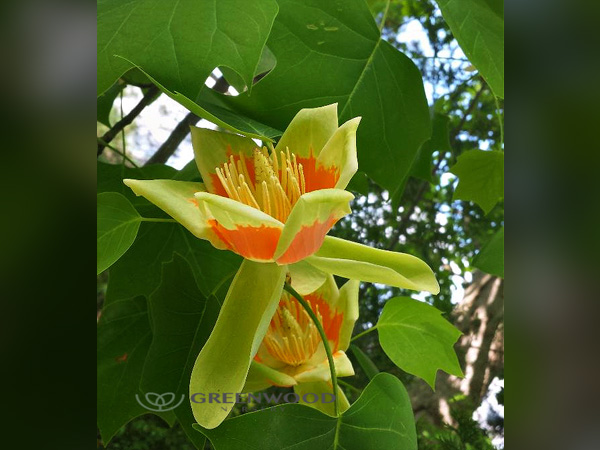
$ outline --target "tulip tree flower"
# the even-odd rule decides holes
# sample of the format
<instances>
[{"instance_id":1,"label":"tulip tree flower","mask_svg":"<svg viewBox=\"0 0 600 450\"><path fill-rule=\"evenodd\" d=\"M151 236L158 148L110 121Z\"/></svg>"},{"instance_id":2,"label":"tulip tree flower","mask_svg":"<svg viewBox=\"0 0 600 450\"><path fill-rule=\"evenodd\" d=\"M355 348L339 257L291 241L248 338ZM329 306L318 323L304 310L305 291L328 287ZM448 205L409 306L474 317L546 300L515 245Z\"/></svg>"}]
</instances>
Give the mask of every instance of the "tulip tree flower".
<instances>
[{"instance_id":1,"label":"tulip tree flower","mask_svg":"<svg viewBox=\"0 0 600 450\"><path fill-rule=\"evenodd\" d=\"M136 193L143 196L163 209L200 238L207 239L218 248L231 250L249 260L282 264L291 264L315 253L320 247L326 234L335 222L350 212L349 203L354 196L344 189L357 169L356 146L356 131L360 118L351 119L338 128L336 104L321 108L303 110L297 115L276 146L270 153L266 148L258 149L254 140L233 134L192 127L192 138L196 162L205 185L169 180L124 180Z\"/></svg>"},{"instance_id":2,"label":"tulip tree flower","mask_svg":"<svg viewBox=\"0 0 600 450\"><path fill-rule=\"evenodd\" d=\"M356 152L356 132L360 118L351 119L338 127L337 104L317 108L300 110L273 149L261 148L251 139L229 133L191 127L196 162L204 183L169 180L123 180L127 186L159 207L199 238L209 240L216 248L230 250L245 258L231 285L212 333L197 358L190 386L190 393L240 393L253 360L259 349L280 301L286 274L290 274L292 287L303 295L312 293L325 282L328 274L335 274L349 279L383 283L402 288L439 293L439 286L431 269L421 260L411 255L385 251L327 236L329 229L341 218L350 212L349 203L354 196L345 189L358 167ZM206 428L214 428L222 422L234 405L206 404L193 410L196 421Z\"/></svg>"},{"instance_id":3,"label":"tulip tree flower","mask_svg":"<svg viewBox=\"0 0 600 450\"><path fill-rule=\"evenodd\" d=\"M283 292L278 306L252 364L244 388L244 392L255 392L271 386L293 387L301 403L306 403L331 415L335 414L331 395L333 389L330 370L324 346L315 325L307 313L297 300L287 292ZM358 316L358 280L349 280L339 291L332 276L328 275L325 283L320 288L304 297L317 316L325 332L332 352L337 376L354 376L353 367L345 352L349 345L353 328ZM341 413L349 407L349 402L340 388L337 393Z\"/></svg>"}]
</instances>

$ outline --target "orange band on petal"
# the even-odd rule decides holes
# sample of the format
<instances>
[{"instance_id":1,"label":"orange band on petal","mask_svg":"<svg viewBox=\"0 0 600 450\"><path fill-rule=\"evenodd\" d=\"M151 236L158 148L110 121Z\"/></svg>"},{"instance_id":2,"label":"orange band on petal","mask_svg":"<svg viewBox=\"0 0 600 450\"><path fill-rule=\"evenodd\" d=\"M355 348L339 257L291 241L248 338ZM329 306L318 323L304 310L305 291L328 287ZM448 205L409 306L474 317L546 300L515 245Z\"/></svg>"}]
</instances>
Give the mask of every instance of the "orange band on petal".
<instances>
[{"instance_id":1,"label":"orange band on petal","mask_svg":"<svg viewBox=\"0 0 600 450\"><path fill-rule=\"evenodd\" d=\"M304 176L306 181L306 192L310 192L322 189L334 188L339 178L340 174L338 168L334 166L327 168L317 164L316 158L313 156L312 149L309 158L297 157L298 163L302 164L304 172Z\"/></svg>"},{"instance_id":2,"label":"orange band on petal","mask_svg":"<svg viewBox=\"0 0 600 450\"><path fill-rule=\"evenodd\" d=\"M343 319L343 313L340 313L330 307L329 303L318 294L313 293L305 296L305 300L310 303L311 307L315 313L317 310L322 318L322 325L328 340L335 343L334 352L338 350L340 331Z\"/></svg>"},{"instance_id":3,"label":"orange band on petal","mask_svg":"<svg viewBox=\"0 0 600 450\"><path fill-rule=\"evenodd\" d=\"M299 261L317 252L321 246L327 233L336 222L335 217L331 216L324 223L317 221L313 224L309 226L303 226L296 235L288 248L282 256L276 262L280 264L291 264Z\"/></svg>"},{"instance_id":4,"label":"orange band on petal","mask_svg":"<svg viewBox=\"0 0 600 450\"><path fill-rule=\"evenodd\" d=\"M244 226L237 226L236 229L230 230L224 227L214 219L210 219L207 223L215 233L229 249L245 258L257 261L272 261L281 233L281 229L279 228L262 225L260 227Z\"/></svg>"}]
</instances>

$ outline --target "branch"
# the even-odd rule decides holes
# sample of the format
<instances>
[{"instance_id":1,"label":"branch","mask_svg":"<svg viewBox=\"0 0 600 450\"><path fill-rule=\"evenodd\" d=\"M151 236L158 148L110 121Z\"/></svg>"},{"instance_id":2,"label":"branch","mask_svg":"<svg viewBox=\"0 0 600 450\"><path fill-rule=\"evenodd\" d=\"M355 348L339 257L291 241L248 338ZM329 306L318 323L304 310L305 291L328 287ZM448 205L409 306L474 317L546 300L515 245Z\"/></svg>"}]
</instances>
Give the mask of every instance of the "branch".
<instances>
[{"instance_id":1,"label":"branch","mask_svg":"<svg viewBox=\"0 0 600 450\"><path fill-rule=\"evenodd\" d=\"M395 246L400 237L406 230L410 217L423 196L428 185L428 182L422 181L416 194L414 197L410 207L406 208L403 215L399 219L399 225L394 231L390 237L389 243L385 250L392 250ZM466 121L468 115L470 114L478 100L486 85L482 83L481 87L478 90L473 97L470 103L464 112L458 125L451 131L451 140L455 139ZM432 170L432 176L436 173L440 166L443 159L441 154L439 155L439 159Z\"/></svg>"},{"instance_id":2,"label":"branch","mask_svg":"<svg viewBox=\"0 0 600 450\"><path fill-rule=\"evenodd\" d=\"M97 156L101 155L106 145L112 141L124 128L132 123L135 118L140 114L142 110L154 101L159 96L159 89L155 86L151 86L144 96L136 106L125 116L120 120L99 139L97 150Z\"/></svg>"},{"instance_id":3,"label":"branch","mask_svg":"<svg viewBox=\"0 0 600 450\"><path fill-rule=\"evenodd\" d=\"M190 126L194 125L201 119L195 114L191 112L186 115L186 116L175 128L169 137L149 159L144 165L147 165L160 163L164 164L175 152L179 146L190 132ZM212 89L221 93L226 93L229 87L228 83L224 77L219 77Z\"/></svg>"},{"instance_id":4,"label":"branch","mask_svg":"<svg viewBox=\"0 0 600 450\"><path fill-rule=\"evenodd\" d=\"M470 114L479 98L484 89L486 85L483 82L480 87L472 99L466 110L465 110L461 119L458 125L452 130L451 134L452 136L452 140L456 139L458 134L464 125L466 121L468 115Z\"/></svg>"},{"instance_id":5,"label":"branch","mask_svg":"<svg viewBox=\"0 0 600 450\"><path fill-rule=\"evenodd\" d=\"M195 114L190 111L185 117L175 128L168 138L150 158L144 165L157 164L159 163L164 164L174 154L178 147L188 134L190 131L190 126L194 125L201 119Z\"/></svg>"}]
</instances>

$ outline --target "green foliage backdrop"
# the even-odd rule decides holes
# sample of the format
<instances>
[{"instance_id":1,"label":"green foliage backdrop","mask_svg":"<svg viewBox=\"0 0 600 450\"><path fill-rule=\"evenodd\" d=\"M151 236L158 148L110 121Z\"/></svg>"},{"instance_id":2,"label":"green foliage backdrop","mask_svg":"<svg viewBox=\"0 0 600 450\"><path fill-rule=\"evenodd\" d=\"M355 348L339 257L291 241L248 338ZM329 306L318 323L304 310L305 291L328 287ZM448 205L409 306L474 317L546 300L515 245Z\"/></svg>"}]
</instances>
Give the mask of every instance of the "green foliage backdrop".
<instances>
[{"instance_id":1,"label":"green foliage backdrop","mask_svg":"<svg viewBox=\"0 0 600 450\"><path fill-rule=\"evenodd\" d=\"M168 448L229 449L249 448L372 449L484 448L490 442L470 417L465 411L455 413L456 432L415 425L411 387L422 379L434 388L438 369L460 377L465 360L452 348L462 333L449 323L456 320L452 294L475 268L503 279L504 99L503 0L374 1L356 0L263 0L251 2L236 0L127 0L98 1L98 96L99 148L98 179L98 267L100 292L98 334L98 425L101 445L121 449L139 425L151 420L153 430L168 427ZM381 249L406 253L422 258L434 271L441 289L437 297L365 282L360 286L360 316L355 329L356 338L349 351L357 375L342 386L353 405L339 417L331 417L304 405L254 406L255 413L235 407L231 418L211 431L195 424L188 400L173 411L157 413L159 419L135 419L149 412L136 402L135 394L171 392L186 398L193 364L213 328L230 283L243 259L199 240L148 201L133 194L122 182L123 178L203 181L193 161L180 171L164 164L144 164L127 156L126 140L115 139L135 118L126 121L117 111L118 98L134 85L145 94L140 110L165 93L191 112L170 138L170 156L188 133L188 125L202 118L223 129L267 142L276 141L299 110L338 102L339 123L361 115L357 138L359 169L349 187L357 196L351 205L354 213L338 222L330 234ZM419 24L425 39L417 43L398 38L408 23ZM224 75L211 90L205 83L217 67ZM234 86L240 95L231 95L228 86Z\"/></svg>"}]
</instances>

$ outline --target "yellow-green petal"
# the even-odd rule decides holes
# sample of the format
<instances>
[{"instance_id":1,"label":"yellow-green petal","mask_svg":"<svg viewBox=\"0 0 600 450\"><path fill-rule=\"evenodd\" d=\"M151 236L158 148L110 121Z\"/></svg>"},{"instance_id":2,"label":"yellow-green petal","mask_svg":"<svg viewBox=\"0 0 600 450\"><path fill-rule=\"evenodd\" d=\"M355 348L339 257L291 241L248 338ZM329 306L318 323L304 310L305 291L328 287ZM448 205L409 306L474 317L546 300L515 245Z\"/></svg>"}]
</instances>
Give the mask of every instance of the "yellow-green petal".
<instances>
[{"instance_id":1,"label":"yellow-green petal","mask_svg":"<svg viewBox=\"0 0 600 450\"><path fill-rule=\"evenodd\" d=\"M360 282L357 280L349 280L339 289L339 299L336 307L337 311L343 313L343 318L340 330L338 344L338 348L345 351L348 349L355 323L359 315L359 288Z\"/></svg>"},{"instance_id":2,"label":"yellow-green petal","mask_svg":"<svg viewBox=\"0 0 600 450\"><path fill-rule=\"evenodd\" d=\"M344 190L358 169L356 142L356 133L361 117L356 117L344 123L334 134L327 143L317 158L317 165L321 166L327 169L333 168L340 174L337 182L335 188Z\"/></svg>"},{"instance_id":3,"label":"yellow-green petal","mask_svg":"<svg viewBox=\"0 0 600 450\"><path fill-rule=\"evenodd\" d=\"M402 253L392 252L373 248L341 239L327 236L319 251L314 255L305 260L320 270L351 279L386 284L393 286L420 291L427 291L437 295L439 291L439 285L432 270L425 262L414 256Z\"/></svg>"},{"instance_id":4,"label":"yellow-green petal","mask_svg":"<svg viewBox=\"0 0 600 450\"><path fill-rule=\"evenodd\" d=\"M327 278L328 274L315 268L303 260L296 263L288 265L288 270L290 274L291 282L292 287L299 293L302 295L307 295L315 291L323 285Z\"/></svg>"},{"instance_id":5,"label":"yellow-green petal","mask_svg":"<svg viewBox=\"0 0 600 450\"><path fill-rule=\"evenodd\" d=\"M291 264L315 253L320 247L327 232L338 220L351 212L349 202L355 197L349 192L338 189L323 189L303 194L295 204L284 226L274 257L279 264Z\"/></svg>"},{"instance_id":6,"label":"yellow-green petal","mask_svg":"<svg viewBox=\"0 0 600 450\"><path fill-rule=\"evenodd\" d=\"M244 387L242 392L254 392L263 390L274 385L281 386L293 386L297 384L297 381L292 377L284 373L256 361L252 361Z\"/></svg>"},{"instance_id":7,"label":"yellow-green petal","mask_svg":"<svg viewBox=\"0 0 600 450\"><path fill-rule=\"evenodd\" d=\"M206 218L198 207L195 197L195 193L205 191L205 187L203 183L168 180L143 180L125 179L124 183L134 191L135 195L142 196L160 208L184 226L193 234L198 238L209 239L211 232L206 222Z\"/></svg>"},{"instance_id":8,"label":"yellow-green petal","mask_svg":"<svg viewBox=\"0 0 600 450\"><path fill-rule=\"evenodd\" d=\"M260 263L244 260L229 289L213 331L197 358L192 372L190 384L190 396L196 393L204 393L207 398L210 393L241 393L244 386L251 362L265 335L272 317L279 303L285 277L285 268L275 264ZM196 403L192 401L191 406L196 421L205 428L212 429L219 425L233 408L233 404L206 403Z\"/></svg>"},{"instance_id":9,"label":"yellow-green petal","mask_svg":"<svg viewBox=\"0 0 600 450\"><path fill-rule=\"evenodd\" d=\"M295 375L296 380L300 383L320 381L331 381L331 374L328 361L329 360L325 359L315 366L307 370ZM337 377L351 376L355 374L352 364L344 351L340 350L333 354L333 359ZM316 358L314 355L310 362L314 362Z\"/></svg>"},{"instance_id":10,"label":"yellow-green petal","mask_svg":"<svg viewBox=\"0 0 600 450\"><path fill-rule=\"evenodd\" d=\"M249 163L253 168L253 150L258 146L252 139L230 133L191 126L191 134L196 164L209 192L224 195L221 185L216 175L215 168L219 167L230 159L231 155L237 157L241 151L248 159Z\"/></svg>"},{"instance_id":11,"label":"yellow-green petal","mask_svg":"<svg viewBox=\"0 0 600 450\"><path fill-rule=\"evenodd\" d=\"M286 151L286 147L298 156L303 158L307 158L311 156L317 157L329 139L334 134L338 127L337 108L337 103L318 108L302 109L298 112L285 131L278 143L275 149L278 151Z\"/></svg>"},{"instance_id":12,"label":"yellow-green petal","mask_svg":"<svg viewBox=\"0 0 600 450\"><path fill-rule=\"evenodd\" d=\"M330 416L335 416L333 397L332 398L333 388L330 382L319 382L301 383L294 387L294 392L299 396L299 403L313 407ZM351 405L340 387L338 385L338 401L341 413L347 410ZM310 394L317 394L319 401L313 402L316 396ZM324 398L321 396L325 394Z\"/></svg>"}]
</instances>

